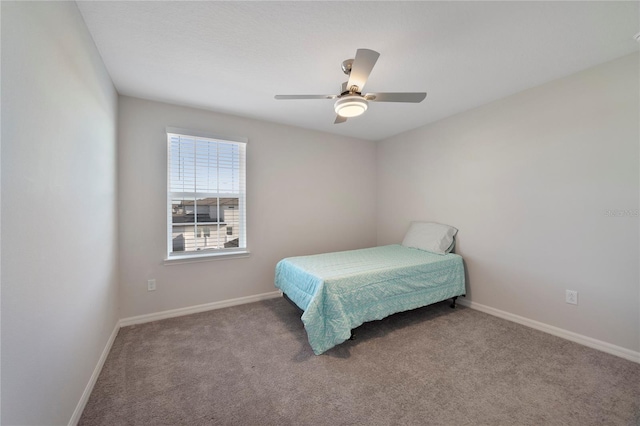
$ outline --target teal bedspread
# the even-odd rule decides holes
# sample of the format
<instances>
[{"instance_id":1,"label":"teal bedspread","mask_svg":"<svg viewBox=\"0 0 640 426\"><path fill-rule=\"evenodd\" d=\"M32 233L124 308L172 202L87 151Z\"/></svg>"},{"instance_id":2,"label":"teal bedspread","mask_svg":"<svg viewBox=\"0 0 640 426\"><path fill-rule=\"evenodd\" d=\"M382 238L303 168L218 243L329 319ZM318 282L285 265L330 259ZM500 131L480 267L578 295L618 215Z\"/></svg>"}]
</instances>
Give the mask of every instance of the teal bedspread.
<instances>
[{"instance_id":1,"label":"teal bedspread","mask_svg":"<svg viewBox=\"0 0 640 426\"><path fill-rule=\"evenodd\" d=\"M305 312L301 317L308 335L309 342L315 354L320 354L350 338L351 330L365 322L381 319L394 313L413 309L465 294L465 282L462 258L455 254L440 255L399 245L390 245L372 248L282 259L276 266L275 285Z\"/></svg>"}]
</instances>

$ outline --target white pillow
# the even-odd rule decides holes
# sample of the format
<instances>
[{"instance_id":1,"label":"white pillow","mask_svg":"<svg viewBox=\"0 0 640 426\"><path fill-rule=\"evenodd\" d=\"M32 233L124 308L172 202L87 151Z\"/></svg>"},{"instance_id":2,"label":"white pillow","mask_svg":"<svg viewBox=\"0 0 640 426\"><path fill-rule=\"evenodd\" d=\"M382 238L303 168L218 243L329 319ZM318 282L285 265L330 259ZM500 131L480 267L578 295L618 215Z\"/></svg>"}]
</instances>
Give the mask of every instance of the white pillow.
<instances>
[{"instance_id":1,"label":"white pillow","mask_svg":"<svg viewBox=\"0 0 640 426\"><path fill-rule=\"evenodd\" d=\"M458 230L452 226L429 222L412 222L403 240L402 245L407 247L419 249L443 255L448 253L454 248L454 238Z\"/></svg>"}]
</instances>

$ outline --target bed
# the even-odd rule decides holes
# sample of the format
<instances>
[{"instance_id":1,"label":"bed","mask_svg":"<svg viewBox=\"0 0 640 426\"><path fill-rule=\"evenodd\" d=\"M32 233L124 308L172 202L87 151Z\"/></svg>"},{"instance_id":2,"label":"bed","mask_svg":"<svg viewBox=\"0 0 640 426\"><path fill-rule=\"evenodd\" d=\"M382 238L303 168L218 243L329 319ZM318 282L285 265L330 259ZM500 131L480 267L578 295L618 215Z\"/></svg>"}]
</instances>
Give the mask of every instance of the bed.
<instances>
[{"instance_id":1,"label":"bed","mask_svg":"<svg viewBox=\"0 0 640 426\"><path fill-rule=\"evenodd\" d=\"M433 249L433 244L411 244L411 230L415 224L420 225L424 222L414 222L403 243L356 250L285 258L277 264L275 274L275 286L303 312L301 319L305 327L310 345L316 356L351 338L351 330L366 322L381 319L395 313L414 309L448 299L457 297L465 294L465 283L464 268L461 256L450 252L455 241L452 237L439 242L438 250ZM421 249L411 245L420 245Z\"/></svg>"}]
</instances>

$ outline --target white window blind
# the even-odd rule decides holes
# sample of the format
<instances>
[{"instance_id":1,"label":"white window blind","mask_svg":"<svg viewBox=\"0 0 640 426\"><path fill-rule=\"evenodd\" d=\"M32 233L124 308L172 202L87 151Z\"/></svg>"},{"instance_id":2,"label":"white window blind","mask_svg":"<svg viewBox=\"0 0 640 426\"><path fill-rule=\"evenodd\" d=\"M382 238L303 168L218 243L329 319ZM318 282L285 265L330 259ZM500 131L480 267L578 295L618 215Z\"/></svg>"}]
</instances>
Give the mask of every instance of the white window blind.
<instances>
[{"instance_id":1,"label":"white window blind","mask_svg":"<svg viewBox=\"0 0 640 426\"><path fill-rule=\"evenodd\" d=\"M177 133L168 131L168 257L175 257L198 254L219 254L246 250L246 185L245 180L246 158L246 142L235 141Z\"/></svg>"}]
</instances>

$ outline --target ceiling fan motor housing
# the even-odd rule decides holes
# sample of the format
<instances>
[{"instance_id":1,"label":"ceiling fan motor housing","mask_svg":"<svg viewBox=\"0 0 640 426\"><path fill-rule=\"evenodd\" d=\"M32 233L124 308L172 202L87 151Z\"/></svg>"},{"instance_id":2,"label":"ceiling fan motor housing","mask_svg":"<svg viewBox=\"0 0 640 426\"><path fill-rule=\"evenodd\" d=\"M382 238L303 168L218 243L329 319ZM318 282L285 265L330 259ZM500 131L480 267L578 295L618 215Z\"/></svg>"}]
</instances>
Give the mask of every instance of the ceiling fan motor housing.
<instances>
[{"instance_id":1,"label":"ceiling fan motor housing","mask_svg":"<svg viewBox=\"0 0 640 426\"><path fill-rule=\"evenodd\" d=\"M341 65L342 70L346 75L350 75L352 69L352 65L354 61L354 59L346 59L348 60L344 60Z\"/></svg>"}]
</instances>

